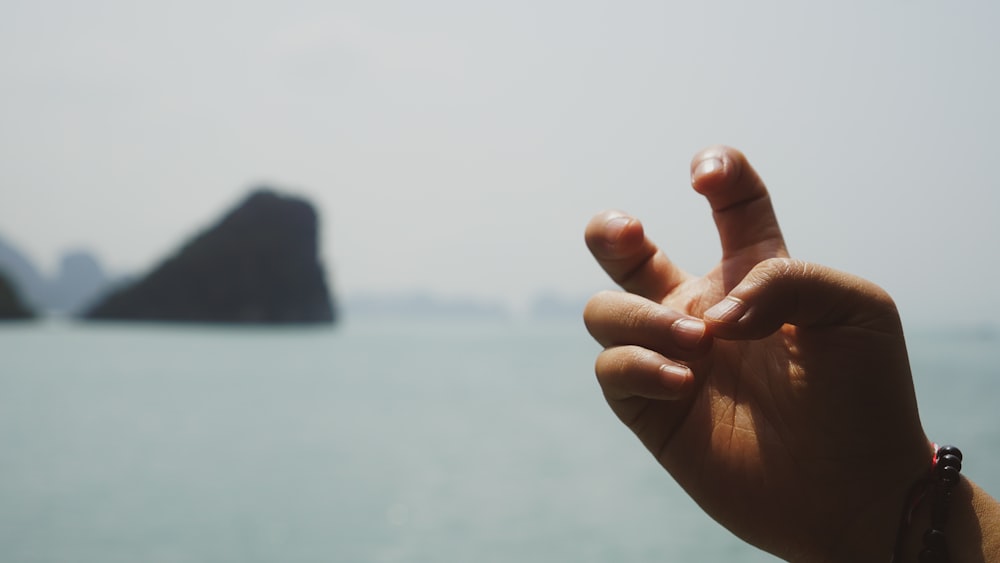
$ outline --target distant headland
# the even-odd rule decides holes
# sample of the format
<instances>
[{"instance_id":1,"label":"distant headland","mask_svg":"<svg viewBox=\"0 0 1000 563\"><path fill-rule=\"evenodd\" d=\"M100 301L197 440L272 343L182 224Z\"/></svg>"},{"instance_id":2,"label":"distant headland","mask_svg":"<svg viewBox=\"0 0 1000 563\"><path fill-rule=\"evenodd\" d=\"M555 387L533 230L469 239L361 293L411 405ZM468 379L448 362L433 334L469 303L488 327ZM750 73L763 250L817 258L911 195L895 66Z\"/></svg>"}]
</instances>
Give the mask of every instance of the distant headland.
<instances>
[{"instance_id":1,"label":"distant headland","mask_svg":"<svg viewBox=\"0 0 1000 563\"><path fill-rule=\"evenodd\" d=\"M43 274L26 254L0 236L0 273L6 277L9 285L13 288L25 307L41 315L51 314L73 316L93 301L107 286L109 281L98 260L91 252L79 249L65 253L60 261L58 270L51 276Z\"/></svg>"},{"instance_id":2,"label":"distant headland","mask_svg":"<svg viewBox=\"0 0 1000 563\"><path fill-rule=\"evenodd\" d=\"M28 319L34 316L33 312L24 304L15 287L1 271L0 274L0 320L11 320Z\"/></svg>"},{"instance_id":3,"label":"distant headland","mask_svg":"<svg viewBox=\"0 0 1000 563\"><path fill-rule=\"evenodd\" d=\"M133 283L109 293L83 314L84 319L224 323L294 324L303 323L332 323L336 316L323 268L318 258L318 216L312 205L303 199L278 194L269 189L258 189L212 227L194 237L175 254L162 262L147 275Z\"/></svg>"}]
</instances>

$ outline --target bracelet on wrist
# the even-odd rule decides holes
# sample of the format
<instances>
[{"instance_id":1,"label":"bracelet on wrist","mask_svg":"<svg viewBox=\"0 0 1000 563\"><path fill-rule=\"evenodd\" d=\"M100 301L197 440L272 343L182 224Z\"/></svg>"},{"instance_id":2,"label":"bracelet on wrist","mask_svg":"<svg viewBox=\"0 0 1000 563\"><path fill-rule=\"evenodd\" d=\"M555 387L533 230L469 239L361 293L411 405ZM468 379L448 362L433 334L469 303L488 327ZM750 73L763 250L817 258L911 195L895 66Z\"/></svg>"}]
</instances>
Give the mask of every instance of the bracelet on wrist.
<instances>
[{"instance_id":1,"label":"bracelet on wrist","mask_svg":"<svg viewBox=\"0 0 1000 563\"><path fill-rule=\"evenodd\" d=\"M930 526L922 537L922 546L919 552L918 563L948 563L950 559L946 531L949 505L953 491L961 479L962 453L957 447L951 446L938 447L934 444L935 452L928 475L913 485L907 498L897 537L892 563L903 563L902 551L914 514L919 506L926 501L930 503Z\"/></svg>"}]
</instances>

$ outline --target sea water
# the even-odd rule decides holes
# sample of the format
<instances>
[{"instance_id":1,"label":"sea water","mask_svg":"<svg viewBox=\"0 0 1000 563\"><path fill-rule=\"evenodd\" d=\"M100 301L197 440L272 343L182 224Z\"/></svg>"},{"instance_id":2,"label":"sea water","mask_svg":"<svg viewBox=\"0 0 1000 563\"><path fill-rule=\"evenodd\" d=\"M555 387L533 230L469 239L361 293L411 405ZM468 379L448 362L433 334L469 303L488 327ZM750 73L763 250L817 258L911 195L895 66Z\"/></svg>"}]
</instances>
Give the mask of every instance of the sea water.
<instances>
[{"instance_id":1,"label":"sea water","mask_svg":"<svg viewBox=\"0 0 1000 563\"><path fill-rule=\"evenodd\" d=\"M596 349L579 322L349 322L332 329L218 329L157 325L45 323L0 325L0 560L8 562L216 562L628 562L705 561L765 562L776 560L732 537L697 508L605 406L592 372ZM991 331L916 332L908 339L924 424L931 438L956 443L967 453L966 472L995 494L1000 492L1000 384L994 370L1000 361L1000 343Z\"/></svg>"}]
</instances>

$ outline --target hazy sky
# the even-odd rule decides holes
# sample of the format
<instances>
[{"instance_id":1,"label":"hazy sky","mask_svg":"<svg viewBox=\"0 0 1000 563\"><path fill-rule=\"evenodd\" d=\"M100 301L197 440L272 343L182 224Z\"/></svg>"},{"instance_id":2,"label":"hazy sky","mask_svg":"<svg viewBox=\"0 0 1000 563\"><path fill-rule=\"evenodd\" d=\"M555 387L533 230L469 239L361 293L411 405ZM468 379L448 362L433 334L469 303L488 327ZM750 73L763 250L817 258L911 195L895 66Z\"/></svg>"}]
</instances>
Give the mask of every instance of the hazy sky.
<instances>
[{"instance_id":1,"label":"hazy sky","mask_svg":"<svg viewBox=\"0 0 1000 563\"><path fill-rule=\"evenodd\" d=\"M337 292L420 288L472 297L502 297L517 303L546 288L579 296L607 285L582 245L582 228L592 214L611 206L641 215L651 233L681 265L702 273L718 258L718 244L706 203L688 187L688 159L705 144L727 143L743 149L769 183L792 254L864 275L893 292L907 321L981 321L1000 313L1000 292L996 291L999 199L994 168L1000 148L1000 3L915 0L815 2L471 1L229 2L174 0L170 2L3 0L0 11L0 234L51 269L62 251L89 247L116 273L137 272L149 267L240 199L249 187L265 182L313 199L324 219L322 247Z\"/></svg>"}]
</instances>

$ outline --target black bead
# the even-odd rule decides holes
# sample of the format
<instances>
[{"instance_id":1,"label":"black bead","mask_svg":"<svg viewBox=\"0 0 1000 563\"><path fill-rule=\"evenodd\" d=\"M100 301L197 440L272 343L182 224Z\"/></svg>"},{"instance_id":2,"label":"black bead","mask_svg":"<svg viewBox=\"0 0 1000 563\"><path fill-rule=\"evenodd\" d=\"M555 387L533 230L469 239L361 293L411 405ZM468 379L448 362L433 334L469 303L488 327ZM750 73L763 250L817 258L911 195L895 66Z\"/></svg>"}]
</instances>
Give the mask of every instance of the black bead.
<instances>
[{"instance_id":1,"label":"black bead","mask_svg":"<svg viewBox=\"0 0 1000 563\"><path fill-rule=\"evenodd\" d=\"M919 563L944 563L945 561L944 555L940 552L928 549L924 549L919 553L919 557L918 559Z\"/></svg>"},{"instance_id":2,"label":"black bead","mask_svg":"<svg viewBox=\"0 0 1000 563\"><path fill-rule=\"evenodd\" d=\"M946 551L946 535L944 531L931 528L923 535L923 544L926 548L938 551Z\"/></svg>"},{"instance_id":3,"label":"black bead","mask_svg":"<svg viewBox=\"0 0 1000 563\"><path fill-rule=\"evenodd\" d=\"M945 466L941 468L940 473L941 480L947 485L951 485L956 484L960 477L960 472L958 468L951 466Z\"/></svg>"},{"instance_id":4,"label":"black bead","mask_svg":"<svg viewBox=\"0 0 1000 563\"><path fill-rule=\"evenodd\" d=\"M962 467L962 460L957 456L950 454L945 454L947 455L940 456L938 462L938 466L950 467L954 467L960 471Z\"/></svg>"},{"instance_id":5,"label":"black bead","mask_svg":"<svg viewBox=\"0 0 1000 563\"><path fill-rule=\"evenodd\" d=\"M961 460L963 459L961 451L957 447L948 445L941 447L938 451L938 457L946 455L953 455L957 457Z\"/></svg>"},{"instance_id":6,"label":"black bead","mask_svg":"<svg viewBox=\"0 0 1000 563\"><path fill-rule=\"evenodd\" d=\"M932 513L931 526L937 529L942 529L946 526L947 522L947 518L946 513L942 512Z\"/></svg>"}]
</instances>

